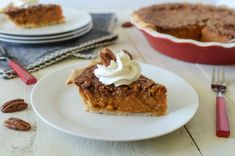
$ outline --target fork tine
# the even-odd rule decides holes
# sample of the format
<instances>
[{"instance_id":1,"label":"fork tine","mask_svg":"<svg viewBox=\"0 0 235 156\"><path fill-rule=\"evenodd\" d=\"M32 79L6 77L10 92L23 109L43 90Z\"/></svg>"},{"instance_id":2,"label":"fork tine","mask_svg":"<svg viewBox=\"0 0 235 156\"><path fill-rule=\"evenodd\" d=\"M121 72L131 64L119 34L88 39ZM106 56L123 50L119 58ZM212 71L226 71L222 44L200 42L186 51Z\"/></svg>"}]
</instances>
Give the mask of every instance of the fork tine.
<instances>
[{"instance_id":1,"label":"fork tine","mask_svg":"<svg viewBox=\"0 0 235 156\"><path fill-rule=\"evenodd\" d=\"M216 83L215 80L216 82L215 78L216 80L215 72L215 68L213 68L211 81L211 84L215 84Z\"/></svg>"},{"instance_id":2,"label":"fork tine","mask_svg":"<svg viewBox=\"0 0 235 156\"><path fill-rule=\"evenodd\" d=\"M221 80L221 73L220 69L217 69L216 71L217 75L215 76L217 76L217 80L216 83L219 84L220 84Z\"/></svg>"},{"instance_id":3,"label":"fork tine","mask_svg":"<svg viewBox=\"0 0 235 156\"><path fill-rule=\"evenodd\" d=\"M216 69L214 68L213 68L211 82L211 88L214 90L218 89L217 88L217 84L218 86L217 81L219 81L215 79L217 79Z\"/></svg>"},{"instance_id":4,"label":"fork tine","mask_svg":"<svg viewBox=\"0 0 235 156\"><path fill-rule=\"evenodd\" d=\"M221 84L225 84L225 76L224 69L222 69L221 78Z\"/></svg>"}]
</instances>

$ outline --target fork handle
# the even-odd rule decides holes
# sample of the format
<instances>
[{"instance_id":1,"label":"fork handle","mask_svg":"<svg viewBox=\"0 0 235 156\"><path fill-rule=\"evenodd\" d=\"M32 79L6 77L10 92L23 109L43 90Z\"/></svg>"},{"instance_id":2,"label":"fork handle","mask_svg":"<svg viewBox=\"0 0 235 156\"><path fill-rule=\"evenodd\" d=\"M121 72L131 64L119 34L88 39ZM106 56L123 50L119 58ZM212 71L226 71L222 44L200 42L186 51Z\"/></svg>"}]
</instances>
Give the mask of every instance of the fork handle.
<instances>
[{"instance_id":1,"label":"fork handle","mask_svg":"<svg viewBox=\"0 0 235 156\"><path fill-rule=\"evenodd\" d=\"M14 61L12 60L8 60L8 64L17 74L27 85L29 85L33 84L37 82L36 78L32 75L25 69Z\"/></svg>"},{"instance_id":2,"label":"fork handle","mask_svg":"<svg viewBox=\"0 0 235 156\"><path fill-rule=\"evenodd\" d=\"M225 98L222 96L218 95L216 98L216 135L219 137L229 137L230 135L230 130L228 118L226 107Z\"/></svg>"}]
</instances>

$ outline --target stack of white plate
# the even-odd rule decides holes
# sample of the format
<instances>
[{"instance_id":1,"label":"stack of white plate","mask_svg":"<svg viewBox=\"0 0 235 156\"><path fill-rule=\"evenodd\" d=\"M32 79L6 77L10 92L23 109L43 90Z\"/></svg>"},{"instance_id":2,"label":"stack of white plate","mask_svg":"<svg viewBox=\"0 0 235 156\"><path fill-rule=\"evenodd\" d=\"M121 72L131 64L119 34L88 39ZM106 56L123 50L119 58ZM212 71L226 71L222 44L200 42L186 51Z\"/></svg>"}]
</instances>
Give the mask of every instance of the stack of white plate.
<instances>
[{"instance_id":1,"label":"stack of white plate","mask_svg":"<svg viewBox=\"0 0 235 156\"><path fill-rule=\"evenodd\" d=\"M79 10L68 8L63 8L63 13L65 17L65 23L54 25L37 28L33 28L29 29L23 28L18 27L8 19L2 15L0 17L0 41L15 43L28 44L50 43L55 42L63 41L76 38L81 36L85 34L91 30L93 26L91 16L87 13Z\"/></svg>"}]
</instances>

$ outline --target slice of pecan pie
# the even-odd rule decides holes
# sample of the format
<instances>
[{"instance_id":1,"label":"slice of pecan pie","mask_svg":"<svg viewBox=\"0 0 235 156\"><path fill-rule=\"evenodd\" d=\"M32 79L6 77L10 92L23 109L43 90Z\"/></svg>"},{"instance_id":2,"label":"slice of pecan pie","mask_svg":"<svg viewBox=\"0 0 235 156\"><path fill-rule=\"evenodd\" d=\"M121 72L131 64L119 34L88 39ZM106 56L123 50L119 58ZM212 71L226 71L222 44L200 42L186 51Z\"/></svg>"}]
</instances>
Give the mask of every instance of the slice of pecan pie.
<instances>
[{"instance_id":1,"label":"slice of pecan pie","mask_svg":"<svg viewBox=\"0 0 235 156\"><path fill-rule=\"evenodd\" d=\"M75 84L77 87L85 103L86 109L87 111L106 114L111 114L124 115L135 114L156 116L165 115L167 108L167 100L166 93L167 91L165 86L157 84L152 80L140 74L136 77L133 77L134 81L132 82L125 80L119 80L114 82L110 82L114 79L111 75L106 76L113 79L102 80L98 75L107 74L111 74L103 72L99 73L99 69L103 70L103 68L112 66L112 70L111 72L115 70L112 65L119 62L120 60L124 61L123 65L127 65L131 62L129 55L125 54L120 54L124 57L118 58L118 54L114 55L110 50L106 48L100 54L101 63L100 61L93 63L89 66L83 69L76 70L70 75L68 79L67 84ZM134 68L136 67L129 64L128 68ZM124 62L126 58L130 59ZM126 69L122 71L119 73L123 73ZM118 72L113 75L117 76Z\"/></svg>"},{"instance_id":2,"label":"slice of pecan pie","mask_svg":"<svg viewBox=\"0 0 235 156\"><path fill-rule=\"evenodd\" d=\"M62 9L59 5L51 4L38 4L40 5L35 5L24 8L25 7L16 7L11 5L4 9L3 12L8 18L18 26L21 27L28 28L32 28L45 26L62 23L64 22L64 18Z\"/></svg>"}]
</instances>

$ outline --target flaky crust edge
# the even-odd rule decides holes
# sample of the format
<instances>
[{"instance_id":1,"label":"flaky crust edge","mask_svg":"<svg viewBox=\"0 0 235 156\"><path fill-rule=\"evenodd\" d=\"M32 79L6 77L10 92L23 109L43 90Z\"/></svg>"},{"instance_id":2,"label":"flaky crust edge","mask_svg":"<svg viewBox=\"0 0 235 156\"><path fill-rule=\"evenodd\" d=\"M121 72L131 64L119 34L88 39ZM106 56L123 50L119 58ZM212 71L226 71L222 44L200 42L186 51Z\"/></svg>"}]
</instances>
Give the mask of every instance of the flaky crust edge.
<instances>
[{"instance_id":1,"label":"flaky crust edge","mask_svg":"<svg viewBox=\"0 0 235 156\"><path fill-rule=\"evenodd\" d=\"M139 15L137 11L136 11L132 13L131 18L135 25L136 24L138 27L142 28L147 29L151 31L157 31L157 29L155 25L148 23L143 21L142 19Z\"/></svg>"},{"instance_id":2,"label":"flaky crust edge","mask_svg":"<svg viewBox=\"0 0 235 156\"><path fill-rule=\"evenodd\" d=\"M65 83L65 84L69 85L74 83L77 77L83 73L84 69L85 69L96 64L100 63L100 60L98 59L94 59L96 60L93 60L89 63L87 67L82 68L73 70L68 77Z\"/></svg>"}]
</instances>

